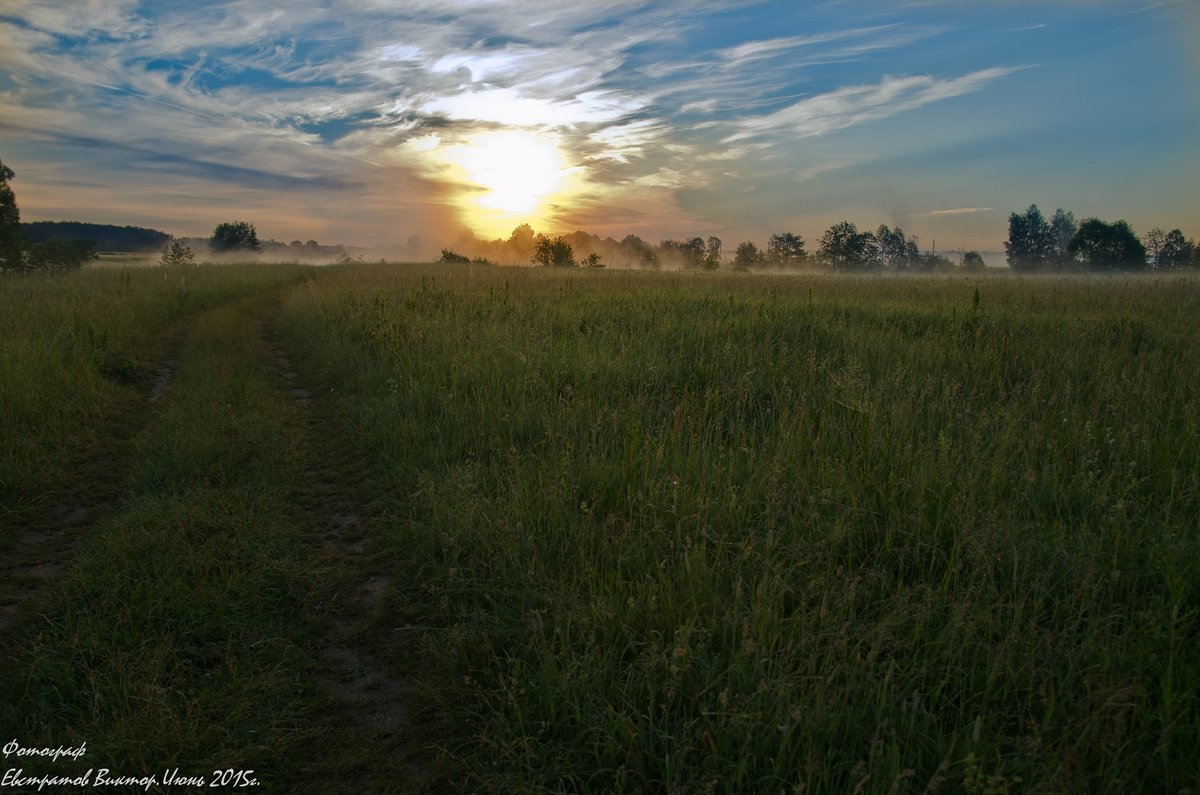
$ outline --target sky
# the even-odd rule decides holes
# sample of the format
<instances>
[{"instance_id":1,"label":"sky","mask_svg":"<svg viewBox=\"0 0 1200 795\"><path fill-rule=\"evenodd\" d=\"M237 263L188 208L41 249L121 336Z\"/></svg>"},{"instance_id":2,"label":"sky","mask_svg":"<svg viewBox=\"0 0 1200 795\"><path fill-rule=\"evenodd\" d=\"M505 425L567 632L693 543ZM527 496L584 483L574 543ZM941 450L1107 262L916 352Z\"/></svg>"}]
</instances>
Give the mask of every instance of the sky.
<instances>
[{"instance_id":1,"label":"sky","mask_svg":"<svg viewBox=\"0 0 1200 795\"><path fill-rule=\"evenodd\" d=\"M869 0L785 1L493 0L155 0L0 0L0 159L17 173L12 185L24 220L73 220L154 227L173 234L207 236L220 221L249 220L263 238L384 246L453 239L467 230L485 239L504 238L521 222L549 234L582 230L618 238L634 233L648 240L715 235L732 247L790 230L814 245L828 225L847 219L864 228L897 224L927 248L1000 250L1010 214L1036 202L1048 216L1059 206L1081 218L1127 219L1141 235L1154 226L1200 234L1200 0Z\"/></svg>"}]
</instances>

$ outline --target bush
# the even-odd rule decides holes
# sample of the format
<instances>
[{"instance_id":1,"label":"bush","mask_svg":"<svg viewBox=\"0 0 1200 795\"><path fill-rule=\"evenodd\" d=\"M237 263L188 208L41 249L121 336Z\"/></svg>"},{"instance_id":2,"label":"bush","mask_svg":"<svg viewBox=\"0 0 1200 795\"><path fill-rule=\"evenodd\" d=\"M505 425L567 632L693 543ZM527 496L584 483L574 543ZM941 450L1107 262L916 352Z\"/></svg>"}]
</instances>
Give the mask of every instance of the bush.
<instances>
[{"instance_id":1,"label":"bush","mask_svg":"<svg viewBox=\"0 0 1200 795\"><path fill-rule=\"evenodd\" d=\"M168 247L164 248L160 260L160 265L166 267L179 267L195 265L195 255L191 248L182 242L177 241L171 243Z\"/></svg>"},{"instance_id":2,"label":"bush","mask_svg":"<svg viewBox=\"0 0 1200 795\"><path fill-rule=\"evenodd\" d=\"M532 263L538 265L546 267L576 267L573 247L561 236L552 240L540 235L536 244L535 252L532 258Z\"/></svg>"},{"instance_id":3,"label":"bush","mask_svg":"<svg viewBox=\"0 0 1200 795\"><path fill-rule=\"evenodd\" d=\"M46 241L28 244L25 249L26 266L30 269L41 270L78 268L87 262L98 258L93 240L73 240L71 241Z\"/></svg>"}]
</instances>

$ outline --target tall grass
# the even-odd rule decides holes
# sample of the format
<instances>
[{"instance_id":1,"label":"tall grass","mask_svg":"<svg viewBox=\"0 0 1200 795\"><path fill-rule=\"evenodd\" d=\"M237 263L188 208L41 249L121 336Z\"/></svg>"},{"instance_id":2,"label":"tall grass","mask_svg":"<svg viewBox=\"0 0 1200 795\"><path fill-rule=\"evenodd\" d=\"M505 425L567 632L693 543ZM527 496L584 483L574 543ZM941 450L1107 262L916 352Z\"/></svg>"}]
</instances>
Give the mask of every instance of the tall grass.
<instances>
[{"instance_id":1,"label":"tall grass","mask_svg":"<svg viewBox=\"0 0 1200 795\"><path fill-rule=\"evenodd\" d=\"M461 785L491 791L1177 791L1200 781L1197 642L1200 509L1200 349L1195 344L1200 284L1184 280L741 278L472 268L361 268L291 291L282 326L306 376L336 403L376 474L371 488L394 522L376 552L397 583L379 627L421 682L440 729L437 744Z\"/></svg>"},{"instance_id":2,"label":"tall grass","mask_svg":"<svg viewBox=\"0 0 1200 795\"><path fill-rule=\"evenodd\" d=\"M221 294L248 293L195 316L180 339L172 388L155 407L156 420L139 433L122 504L83 538L42 599L38 612L6 637L0 667L0 732L28 748L87 745L87 757L75 766L49 765L40 759L19 760L27 773L82 775L85 769L109 768L114 775L157 776L156 792L168 790L164 770L216 781L213 770L239 770L268 792L345 791L332 783L311 789L324 726L313 718L327 702L315 680L313 646L319 642L323 600L328 598L329 564L315 555L315 542L296 500L307 449L297 408L282 389L269 347L261 337L265 297L259 290L295 276L279 269L273 272L247 271L230 280L214 274L203 296L217 302Z\"/></svg>"},{"instance_id":3,"label":"tall grass","mask_svg":"<svg viewBox=\"0 0 1200 795\"><path fill-rule=\"evenodd\" d=\"M0 503L11 510L38 500L54 485L70 479L80 451L86 451L114 415L141 406L153 374L183 320L233 297L296 279L301 271L295 265L245 268L133 269L83 269L73 273L12 276L0 279L0 383ZM12 541L8 534L1 534L0 545Z\"/></svg>"}]
</instances>

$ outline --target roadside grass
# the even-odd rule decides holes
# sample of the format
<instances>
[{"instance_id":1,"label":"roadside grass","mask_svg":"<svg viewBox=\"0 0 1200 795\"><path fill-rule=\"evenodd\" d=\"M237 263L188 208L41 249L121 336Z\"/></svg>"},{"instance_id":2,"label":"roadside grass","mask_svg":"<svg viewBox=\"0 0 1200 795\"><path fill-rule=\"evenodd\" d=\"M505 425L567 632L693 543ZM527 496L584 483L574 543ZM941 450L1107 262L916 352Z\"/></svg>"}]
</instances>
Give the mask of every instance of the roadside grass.
<instances>
[{"instance_id":1,"label":"roadside grass","mask_svg":"<svg viewBox=\"0 0 1200 795\"><path fill-rule=\"evenodd\" d=\"M70 555L76 541L123 502L136 455L134 440L156 413L146 395L167 385L171 352L190 317L231 298L284 284L299 277L303 271L295 267L98 270L89 268L67 273L6 276L0 282L0 369L0 561L0 628L36 609L37 594Z\"/></svg>"},{"instance_id":2,"label":"roadside grass","mask_svg":"<svg viewBox=\"0 0 1200 795\"><path fill-rule=\"evenodd\" d=\"M280 387L268 349L260 334L265 296L252 294L247 298L233 298L193 319L182 343L173 385L161 402L161 416L139 436L129 492L119 511L93 529L52 586L40 617L15 638L2 664L4 733L32 747L87 744L87 756L70 767L109 767L114 774L163 777L169 767L213 781L213 770L251 770L266 792L302 791L309 786L323 727L314 719L324 699L312 676L314 640L324 617L317 606L335 577L316 555L295 499L305 444L297 408ZM212 300L255 286L255 293L294 276L279 270L210 284Z\"/></svg>"},{"instance_id":3,"label":"roadside grass","mask_svg":"<svg viewBox=\"0 0 1200 795\"><path fill-rule=\"evenodd\" d=\"M394 581L374 634L421 689L448 786L485 791L1178 792L1200 780L1197 640L1200 572L1200 349L1195 344L1200 288L1196 280L1108 279L754 277L422 267L354 267L288 292L279 326L304 378L330 396L374 473L370 487L391 522L372 550Z\"/></svg>"},{"instance_id":4,"label":"roadside grass","mask_svg":"<svg viewBox=\"0 0 1200 795\"><path fill-rule=\"evenodd\" d=\"M233 297L296 279L301 271L295 266L200 267L183 270L147 269L84 269L71 273L12 276L0 280L0 302L5 308L0 318L0 406L0 502L10 511L40 500L56 484L72 481L80 450L87 450L115 416L144 410L144 398L156 369L183 320ZM11 545L11 533L1 533L0 545Z\"/></svg>"}]
</instances>

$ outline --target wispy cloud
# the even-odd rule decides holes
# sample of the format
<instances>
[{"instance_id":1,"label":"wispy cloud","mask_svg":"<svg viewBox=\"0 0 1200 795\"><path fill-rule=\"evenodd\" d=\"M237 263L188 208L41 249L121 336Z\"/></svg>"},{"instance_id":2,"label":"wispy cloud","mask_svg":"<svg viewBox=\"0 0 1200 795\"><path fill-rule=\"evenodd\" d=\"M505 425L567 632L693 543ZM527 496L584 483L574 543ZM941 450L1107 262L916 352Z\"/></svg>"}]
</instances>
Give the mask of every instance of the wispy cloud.
<instances>
[{"instance_id":1,"label":"wispy cloud","mask_svg":"<svg viewBox=\"0 0 1200 795\"><path fill-rule=\"evenodd\" d=\"M737 122L738 131L721 140L726 143L784 132L793 137L820 136L857 125L880 120L941 101L977 91L998 80L1017 71L1022 67L996 67L974 72L955 78L941 79L926 75L899 77L887 76L875 84L844 87L806 99L770 114Z\"/></svg>"},{"instance_id":2,"label":"wispy cloud","mask_svg":"<svg viewBox=\"0 0 1200 795\"><path fill-rule=\"evenodd\" d=\"M953 208L936 210L912 214L918 216L938 217L967 215L992 211L996 208L988 207L965 207L961 208Z\"/></svg>"},{"instance_id":3,"label":"wispy cloud","mask_svg":"<svg viewBox=\"0 0 1200 795\"><path fill-rule=\"evenodd\" d=\"M54 152L58 167L96 185L100 174L133 193L167 195L172 180L197 196L258 196L259 203L277 200L273 192L306 191L314 205L352 207L392 228L396 215L427 218L416 205L422 199L449 225L450 193L470 189L469 174L452 175L445 154L503 131L523 131L552 145L579 186L573 208L556 207L555 222L612 219L618 205L634 216L640 206L682 224L694 221L696 208L774 190L819 189L836 183L832 174L897 151L897 144L881 134L872 142L838 146L837 141L873 130L871 123L993 89L1025 67L1006 65L1004 49L950 59L945 53L971 50L962 37L984 34L1012 43L1004 25L1023 22L996 13L994 25L958 25L951 4L870 6L852 0L828 4L747 3L742 0L598 0L586 4L520 0L302 0L272 7L250 0L186 5L126 0L8 0L0 16L0 120L7 151ZM927 218L984 213L991 208L964 207L929 211ZM1038 11L1042 22L1021 29L1062 28L1051 12ZM707 190L712 201L693 200Z\"/></svg>"},{"instance_id":4,"label":"wispy cloud","mask_svg":"<svg viewBox=\"0 0 1200 795\"><path fill-rule=\"evenodd\" d=\"M750 41L731 47L718 50L717 56L728 63L740 65L770 57L785 51L867 36L896 28L896 24L885 25L833 31L803 36L782 37L763 40Z\"/></svg>"}]
</instances>

